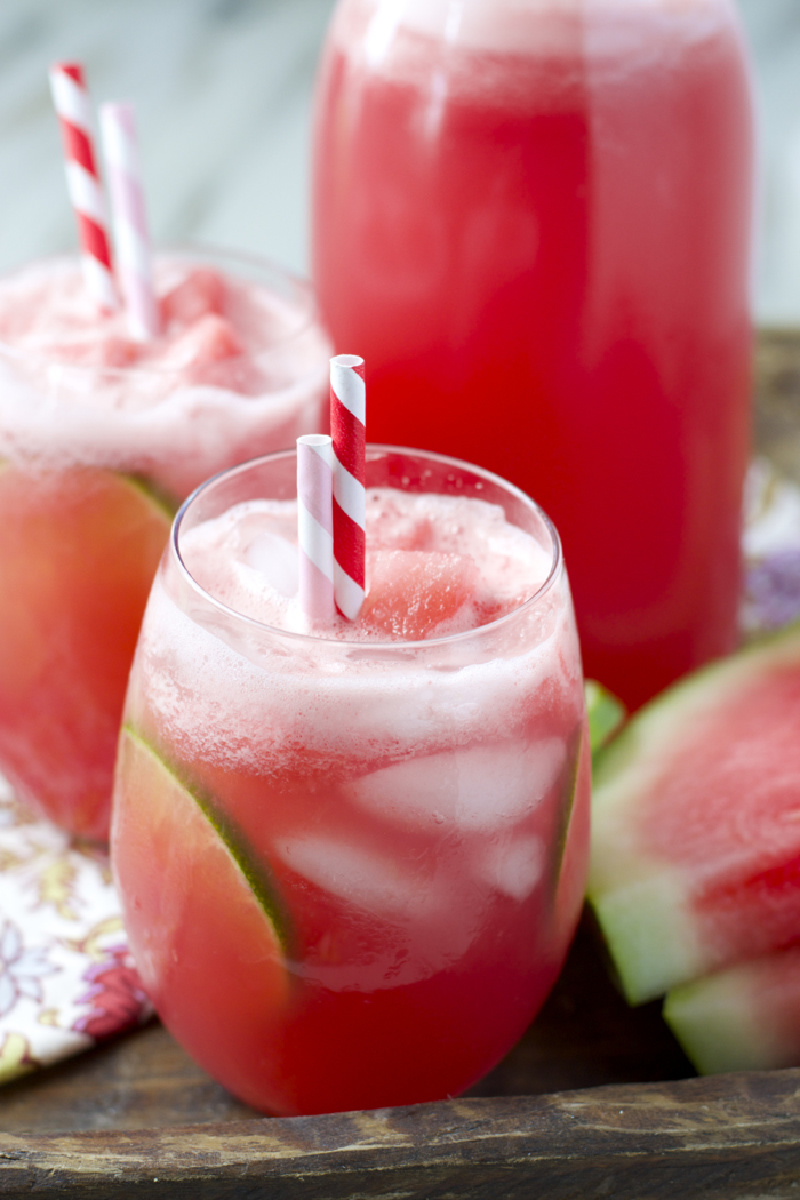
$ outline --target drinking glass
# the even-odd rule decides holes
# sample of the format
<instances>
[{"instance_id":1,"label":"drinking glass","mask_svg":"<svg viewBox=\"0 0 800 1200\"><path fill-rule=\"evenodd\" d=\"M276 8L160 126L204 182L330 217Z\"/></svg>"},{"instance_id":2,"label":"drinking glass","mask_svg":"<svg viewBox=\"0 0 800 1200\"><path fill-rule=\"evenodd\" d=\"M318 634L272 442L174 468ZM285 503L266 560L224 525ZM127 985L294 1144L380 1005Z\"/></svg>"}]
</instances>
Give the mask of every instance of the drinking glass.
<instances>
[{"instance_id":1,"label":"drinking glass","mask_svg":"<svg viewBox=\"0 0 800 1200\"><path fill-rule=\"evenodd\" d=\"M289 594L294 547L295 452L268 456L216 476L190 496L177 517L148 602L128 689L115 786L112 855L129 940L142 981L166 1026L205 1069L240 1098L270 1113L297 1114L411 1103L457 1094L480 1078L513 1046L542 1004L563 963L581 908L588 854L589 765L580 656L567 577L555 528L532 500L496 476L452 458L374 445L367 453L368 514L374 499L381 512L367 521L367 605L405 620L409 612L452 605L452 589L414 592L420 572L491 567L501 589L521 561L497 535L473 537L473 508L503 519L503 538L521 538L542 569L535 579L525 572L502 614L475 628L413 640L363 639L358 624L329 634L279 627L260 618L261 582ZM473 547L469 565L437 549L445 521L425 514L467 497L452 528ZM254 533L257 509L274 504L272 532ZM400 566L387 590L385 564Z\"/></svg>"},{"instance_id":2,"label":"drinking glass","mask_svg":"<svg viewBox=\"0 0 800 1200\"><path fill-rule=\"evenodd\" d=\"M33 263L0 279L0 768L20 796L73 835L107 841L114 758L128 673L149 588L178 505L205 477L252 455L292 445L297 434L322 427L330 349L317 323L309 285L264 261L208 249L182 249L159 255L155 271L163 332L148 343L135 342L127 333L124 313L99 315L85 289L77 257Z\"/></svg>"}]
</instances>

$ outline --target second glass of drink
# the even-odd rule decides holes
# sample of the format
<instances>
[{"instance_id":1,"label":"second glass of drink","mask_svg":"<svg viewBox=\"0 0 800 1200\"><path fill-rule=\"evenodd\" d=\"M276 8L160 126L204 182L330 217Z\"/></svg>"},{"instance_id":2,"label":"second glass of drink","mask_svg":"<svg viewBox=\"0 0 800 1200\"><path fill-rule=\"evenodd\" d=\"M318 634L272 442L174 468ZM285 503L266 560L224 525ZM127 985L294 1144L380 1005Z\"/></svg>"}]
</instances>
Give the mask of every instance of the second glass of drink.
<instances>
[{"instance_id":1,"label":"second glass of drink","mask_svg":"<svg viewBox=\"0 0 800 1200\"><path fill-rule=\"evenodd\" d=\"M205 477L255 454L281 449L322 423L329 353L307 284L259 259L197 248L158 255L155 280L161 332L144 342L129 335L124 312L101 312L86 288L77 256L34 263L0 279L0 768L22 798L71 833L97 841L107 840L114 757L128 673L149 588L177 506Z\"/></svg>"}]
</instances>

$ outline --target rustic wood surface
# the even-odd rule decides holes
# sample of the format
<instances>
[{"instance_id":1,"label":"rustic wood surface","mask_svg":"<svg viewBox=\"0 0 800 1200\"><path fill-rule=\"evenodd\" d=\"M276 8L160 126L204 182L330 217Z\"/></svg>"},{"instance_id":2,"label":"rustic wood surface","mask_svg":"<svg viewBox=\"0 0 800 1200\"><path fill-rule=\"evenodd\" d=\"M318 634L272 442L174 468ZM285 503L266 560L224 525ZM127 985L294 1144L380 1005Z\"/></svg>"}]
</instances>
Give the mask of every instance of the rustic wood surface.
<instances>
[{"instance_id":1,"label":"rustic wood surface","mask_svg":"<svg viewBox=\"0 0 800 1200\"><path fill-rule=\"evenodd\" d=\"M800 483L800 331L793 329L761 330L757 343L755 370L756 377L755 440L757 448L770 458L785 475Z\"/></svg>"},{"instance_id":2,"label":"rustic wood surface","mask_svg":"<svg viewBox=\"0 0 800 1200\"><path fill-rule=\"evenodd\" d=\"M537 1022L507 1058L467 1097L454 1101L378 1112L277 1120L265 1119L234 1099L195 1065L157 1022L108 1045L0 1088L0 1196L81 1195L119 1198L159 1192L163 1197L314 1198L486 1200L537 1195L641 1200L674 1196L729 1200L800 1196L800 1070L698 1079L662 1021L657 1004L629 1010L611 983L590 918L585 918L562 976ZM800 332L772 330L760 334L757 358L756 446L800 483Z\"/></svg>"},{"instance_id":3,"label":"rustic wood surface","mask_svg":"<svg viewBox=\"0 0 800 1200\"><path fill-rule=\"evenodd\" d=\"M413 1200L491 1200L547 1196L549 1200L600 1197L628 1200L668 1197L731 1200L796 1196L800 1181L800 1072L776 1072L670 1083L608 1087L533 1097L474 1098L405 1108L307 1118L251 1120L224 1124L119 1133L45 1134L35 1138L3 1135L0 1192L4 1196L61 1195L68 1191L120 1200L150 1192L196 1200L226 1197L278 1200Z\"/></svg>"}]
</instances>

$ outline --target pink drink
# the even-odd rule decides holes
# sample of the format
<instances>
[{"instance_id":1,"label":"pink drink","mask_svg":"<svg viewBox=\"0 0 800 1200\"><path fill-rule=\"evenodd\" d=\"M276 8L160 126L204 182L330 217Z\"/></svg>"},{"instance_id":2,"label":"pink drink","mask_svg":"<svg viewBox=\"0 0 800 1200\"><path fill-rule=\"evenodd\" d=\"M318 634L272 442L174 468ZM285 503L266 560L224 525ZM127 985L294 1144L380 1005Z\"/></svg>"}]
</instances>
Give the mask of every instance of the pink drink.
<instances>
[{"instance_id":1,"label":"pink drink","mask_svg":"<svg viewBox=\"0 0 800 1200\"><path fill-rule=\"evenodd\" d=\"M293 454L261 460L210 482L184 508L154 584L131 677L118 768L111 850L128 933L141 977L168 1028L210 1073L247 1102L276 1113L304 1113L416 1102L456 1094L480 1077L514 1044L542 1003L562 964L580 910L588 849L589 764L579 652L567 582L554 530L529 500L500 481L456 461L373 448L368 460L367 597L359 623L336 622L325 638L299 633Z\"/></svg>"},{"instance_id":2,"label":"pink drink","mask_svg":"<svg viewBox=\"0 0 800 1200\"><path fill-rule=\"evenodd\" d=\"M313 273L323 315L337 351L357 348L369 365L370 437L451 453L486 466L535 495L559 528L570 568L586 671L636 706L682 673L733 647L737 637L740 509L749 435L750 381L749 277L751 118L741 40L729 0L470 0L457 4L441 0L340 0L321 69L316 126Z\"/></svg>"},{"instance_id":3,"label":"pink drink","mask_svg":"<svg viewBox=\"0 0 800 1200\"><path fill-rule=\"evenodd\" d=\"M329 353L306 286L257 260L202 251L160 258L155 275L162 329L159 337L140 343L128 336L124 312L100 315L85 288L77 259L41 262L0 279L0 767L22 795L71 832L100 841L107 838L114 757L128 673L149 588L177 505L204 478L252 455L291 445L298 434L321 425Z\"/></svg>"}]
</instances>

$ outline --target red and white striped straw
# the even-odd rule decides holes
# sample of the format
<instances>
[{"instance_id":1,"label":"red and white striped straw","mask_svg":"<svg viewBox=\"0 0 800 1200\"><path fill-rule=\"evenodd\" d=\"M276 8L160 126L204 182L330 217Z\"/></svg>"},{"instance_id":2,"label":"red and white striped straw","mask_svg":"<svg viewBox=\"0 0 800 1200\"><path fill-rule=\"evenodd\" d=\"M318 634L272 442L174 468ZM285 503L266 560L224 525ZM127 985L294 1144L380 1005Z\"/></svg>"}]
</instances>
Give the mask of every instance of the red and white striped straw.
<instances>
[{"instance_id":1,"label":"red and white striped straw","mask_svg":"<svg viewBox=\"0 0 800 1200\"><path fill-rule=\"evenodd\" d=\"M330 424L333 447L334 594L337 609L349 620L357 619L365 595L366 523L366 396L364 360L357 356L344 354L330 360Z\"/></svg>"},{"instance_id":2,"label":"red and white striped straw","mask_svg":"<svg viewBox=\"0 0 800 1200\"><path fill-rule=\"evenodd\" d=\"M299 565L299 595L301 610L308 624L329 622L335 615L332 495L332 441L328 435L311 434L297 438L298 559Z\"/></svg>"},{"instance_id":3,"label":"red and white striped straw","mask_svg":"<svg viewBox=\"0 0 800 1200\"><path fill-rule=\"evenodd\" d=\"M76 63L58 63L51 68L49 77L54 105L61 126L68 191L77 220L84 276L89 293L102 309L111 310L117 307L117 297L113 275L104 196L96 163L92 129L92 113L82 66Z\"/></svg>"},{"instance_id":4,"label":"red and white striped straw","mask_svg":"<svg viewBox=\"0 0 800 1200\"><path fill-rule=\"evenodd\" d=\"M138 154L135 116L132 104L108 103L101 107L100 122L113 215L118 279L126 305L129 331L132 337L143 341L158 335L159 321L152 280L151 249Z\"/></svg>"}]
</instances>

